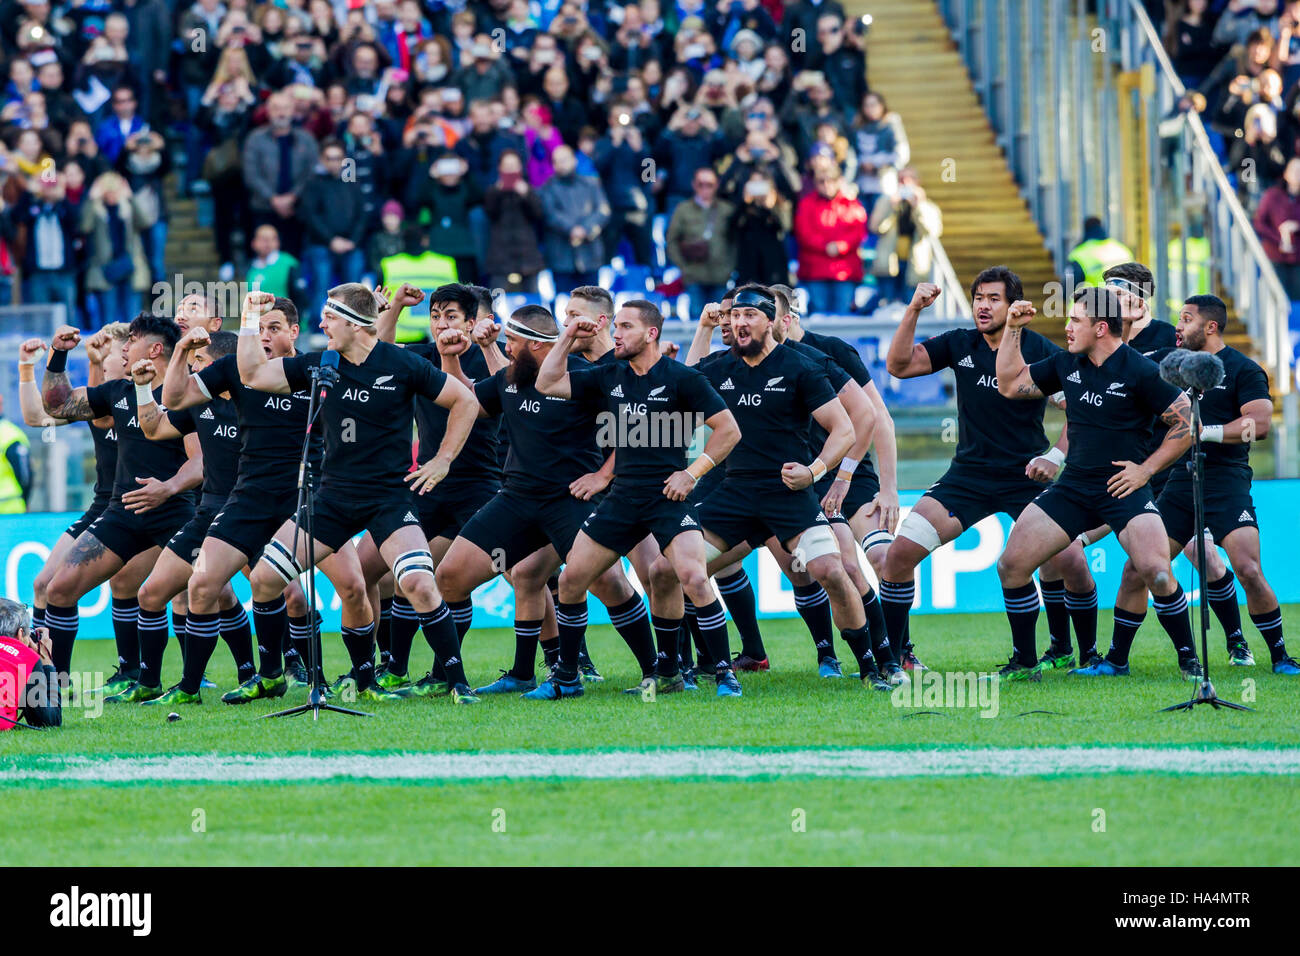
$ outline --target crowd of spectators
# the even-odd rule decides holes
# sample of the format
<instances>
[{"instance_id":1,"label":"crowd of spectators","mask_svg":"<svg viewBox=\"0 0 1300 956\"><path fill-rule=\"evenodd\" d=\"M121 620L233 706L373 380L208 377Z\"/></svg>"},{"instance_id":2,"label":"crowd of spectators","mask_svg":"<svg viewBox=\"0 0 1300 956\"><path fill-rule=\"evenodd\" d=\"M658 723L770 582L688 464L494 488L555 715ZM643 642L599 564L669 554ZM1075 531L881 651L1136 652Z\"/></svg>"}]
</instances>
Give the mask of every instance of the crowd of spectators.
<instances>
[{"instance_id":1,"label":"crowd of spectators","mask_svg":"<svg viewBox=\"0 0 1300 956\"><path fill-rule=\"evenodd\" d=\"M1163 12L1150 9L1157 5L1148 0L1148 10L1162 19L1166 53L1188 92L1181 106L1200 112L1214 146L1248 213L1252 215L1257 234L1292 301L1300 300L1300 0L1166 0Z\"/></svg>"},{"instance_id":2,"label":"crowd of spectators","mask_svg":"<svg viewBox=\"0 0 1300 956\"><path fill-rule=\"evenodd\" d=\"M846 16L837 0L540 0L65 0L0 0L0 40L7 83L0 109L0 301L61 302L88 326L129 316L165 270L169 214L163 177L209 204L221 280L248 278L313 308L339 279L454 278L527 294L594 283L600 268L616 258L668 298L686 293L695 308L733 281L797 282L809 291L811 311L849 312L861 283L876 283L882 300L902 300L925 269L942 220L911 170L902 121L867 83L866 23Z\"/></svg>"}]
</instances>

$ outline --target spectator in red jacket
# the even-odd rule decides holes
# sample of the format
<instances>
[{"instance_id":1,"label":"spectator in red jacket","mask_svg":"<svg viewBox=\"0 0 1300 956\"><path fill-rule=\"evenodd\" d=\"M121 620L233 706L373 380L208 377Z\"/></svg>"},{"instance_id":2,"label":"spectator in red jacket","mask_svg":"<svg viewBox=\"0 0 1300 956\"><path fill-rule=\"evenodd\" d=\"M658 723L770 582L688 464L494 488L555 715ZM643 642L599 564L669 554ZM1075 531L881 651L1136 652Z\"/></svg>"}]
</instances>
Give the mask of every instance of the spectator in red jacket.
<instances>
[{"instance_id":1,"label":"spectator in red jacket","mask_svg":"<svg viewBox=\"0 0 1300 956\"><path fill-rule=\"evenodd\" d=\"M820 157L813 161L814 189L800 200L795 215L794 229L798 250L798 278L807 293L810 313L847 314L853 306L854 294L863 277L863 266L859 251L867 232L867 212L857 200L846 191L840 172L833 159Z\"/></svg>"},{"instance_id":2,"label":"spectator in red jacket","mask_svg":"<svg viewBox=\"0 0 1300 956\"><path fill-rule=\"evenodd\" d=\"M1286 164L1282 180L1265 191L1255 214L1254 225L1268 258L1272 261L1282 283L1292 301L1300 300L1300 157L1293 157Z\"/></svg>"}]
</instances>

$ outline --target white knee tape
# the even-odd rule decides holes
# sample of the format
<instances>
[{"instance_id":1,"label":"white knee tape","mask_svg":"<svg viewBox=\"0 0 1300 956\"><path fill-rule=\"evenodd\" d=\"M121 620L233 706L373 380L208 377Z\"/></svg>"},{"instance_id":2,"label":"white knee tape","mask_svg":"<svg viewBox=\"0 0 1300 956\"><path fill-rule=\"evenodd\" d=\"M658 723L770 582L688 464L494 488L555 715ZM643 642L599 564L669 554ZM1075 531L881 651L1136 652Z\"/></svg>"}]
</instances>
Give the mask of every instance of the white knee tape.
<instances>
[{"instance_id":1,"label":"white knee tape","mask_svg":"<svg viewBox=\"0 0 1300 956\"><path fill-rule=\"evenodd\" d=\"M796 547L796 552L801 558L804 565L818 558L833 554L838 556L840 552L839 545L834 532L829 526L820 524L805 531L801 536Z\"/></svg>"},{"instance_id":2,"label":"white knee tape","mask_svg":"<svg viewBox=\"0 0 1300 956\"><path fill-rule=\"evenodd\" d=\"M434 575L434 564L430 553L426 550L417 550L400 555L394 563L393 570L396 581L400 584L411 574L425 574Z\"/></svg>"},{"instance_id":3,"label":"white knee tape","mask_svg":"<svg viewBox=\"0 0 1300 956\"><path fill-rule=\"evenodd\" d=\"M301 567L290 550L277 540L272 539L264 548L262 558L287 584L291 583L304 573L305 569Z\"/></svg>"},{"instance_id":4,"label":"white knee tape","mask_svg":"<svg viewBox=\"0 0 1300 956\"><path fill-rule=\"evenodd\" d=\"M706 538L704 545L706 564L713 562L713 561L724 553L716 547Z\"/></svg>"},{"instance_id":5,"label":"white knee tape","mask_svg":"<svg viewBox=\"0 0 1300 956\"><path fill-rule=\"evenodd\" d=\"M861 545L865 553L875 547L882 546L888 547L894 541L894 535L888 531L883 529L878 529L870 532L862 539Z\"/></svg>"},{"instance_id":6,"label":"white knee tape","mask_svg":"<svg viewBox=\"0 0 1300 956\"><path fill-rule=\"evenodd\" d=\"M898 537L905 538L911 540L925 549L927 553L931 553L941 546L940 534L926 518L912 510L902 522L898 531Z\"/></svg>"}]
</instances>

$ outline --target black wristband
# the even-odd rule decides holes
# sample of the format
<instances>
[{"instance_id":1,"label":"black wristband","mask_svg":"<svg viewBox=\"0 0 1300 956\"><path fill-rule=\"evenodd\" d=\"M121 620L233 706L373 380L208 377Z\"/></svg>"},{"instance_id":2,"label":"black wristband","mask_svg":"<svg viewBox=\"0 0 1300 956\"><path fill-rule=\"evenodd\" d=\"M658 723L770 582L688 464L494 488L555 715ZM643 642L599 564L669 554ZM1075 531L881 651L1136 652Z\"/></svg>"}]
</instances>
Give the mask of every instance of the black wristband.
<instances>
[{"instance_id":1,"label":"black wristband","mask_svg":"<svg viewBox=\"0 0 1300 956\"><path fill-rule=\"evenodd\" d=\"M67 358L68 354L67 350L51 348L49 352L49 356L47 360L47 371L53 373L61 373L66 370Z\"/></svg>"}]
</instances>

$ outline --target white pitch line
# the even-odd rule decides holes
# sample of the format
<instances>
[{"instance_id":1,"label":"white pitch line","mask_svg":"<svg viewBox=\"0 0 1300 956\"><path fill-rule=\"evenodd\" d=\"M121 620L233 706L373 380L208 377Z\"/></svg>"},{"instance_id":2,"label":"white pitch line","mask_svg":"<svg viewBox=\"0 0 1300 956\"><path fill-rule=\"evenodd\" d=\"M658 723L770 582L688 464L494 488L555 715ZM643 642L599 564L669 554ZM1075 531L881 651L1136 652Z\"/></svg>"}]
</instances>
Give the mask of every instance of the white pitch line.
<instances>
[{"instance_id":1,"label":"white pitch line","mask_svg":"<svg viewBox=\"0 0 1300 956\"><path fill-rule=\"evenodd\" d=\"M1300 775L1300 748L1260 749L1228 747L1045 747L1041 748L831 749L759 750L716 748L538 753L519 751L475 753L397 753L269 756L249 755L70 756L0 757L0 786L44 783L135 784L372 781L456 782L497 779L611 780L689 778L727 780L773 777L842 779L985 776L1004 777L1153 773L1205 775Z\"/></svg>"}]
</instances>

